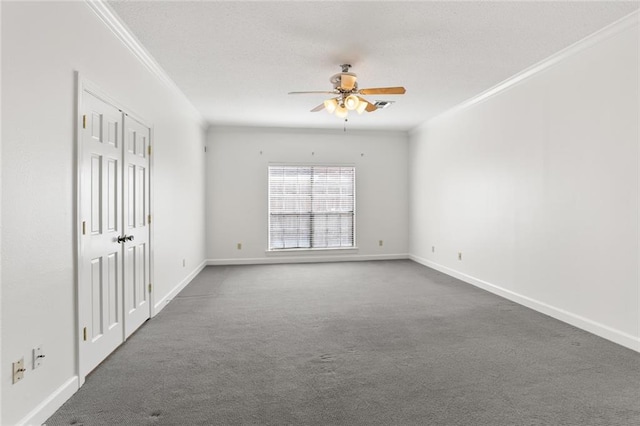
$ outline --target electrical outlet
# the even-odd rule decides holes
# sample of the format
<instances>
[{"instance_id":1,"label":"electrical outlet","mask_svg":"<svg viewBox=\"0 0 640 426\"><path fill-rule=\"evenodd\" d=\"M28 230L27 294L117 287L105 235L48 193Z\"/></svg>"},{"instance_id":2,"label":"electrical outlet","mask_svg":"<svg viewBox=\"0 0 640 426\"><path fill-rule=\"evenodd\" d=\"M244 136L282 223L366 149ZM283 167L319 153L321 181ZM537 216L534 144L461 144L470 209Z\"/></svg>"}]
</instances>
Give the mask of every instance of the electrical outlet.
<instances>
[{"instance_id":1,"label":"electrical outlet","mask_svg":"<svg viewBox=\"0 0 640 426\"><path fill-rule=\"evenodd\" d=\"M24 358L21 358L21 359L13 363L13 384L15 384L20 381L24 378L24 374L26 370L24 367Z\"/></svg>"},{"instance_id":2,"label":"electrical outlet","mask_svg":"<svg viewBox=\"0 0 640 426\"><path fill-rule=\"evenodd\" d=\"M182 262L183 267L186 267L186 259L183 259Z\"/></svg>"},{"instance_id":3,"label":"electrical outlet","mask_svg":"<svg viewBox=\"0 0 640 426\"><path fill-rule=\"evenodd\" d=\"M383 240L379 240L379 246L383 246Z\"/></svg>"},{"instance_id":4,"label":"electrical outlet","mask_svg":"<svg viewBox=\"0 0 640 426\"><path fill-rule=\"evenodd\" d=\"M38 345L37 347L33 349L33 369L35 369L41 366L43 361L45 357L43 350L42 345Z\"/></svg>"},{"instance_id":5,"label":"electrical outlet","mask_svg":"<svg viewBox=\"0 0 640 426\"><path fill-rule=\"evenodd\" d=\"M435 253L435 246L432 246L432 253Z\"/></svg>"},{"instance_id":6,"label":"electrical outlet","mask_svg":"<svg viewBox=\"0 0 640 426\"><path fill-rule=\"evenodd\" d=\"M242 249L242 243L237 243L237 249L240 250Z\"/></svg>"},{"instance_id":7,"label":"electrical outlet","mask_svg":"<svg viewBox=\"0 0 640 426\"><path fill-rule=\"evenodd\" d=\"M458 252L458 260L460 260L461 262L462 258L462 252Z\"/></svg>"}]
</instances>

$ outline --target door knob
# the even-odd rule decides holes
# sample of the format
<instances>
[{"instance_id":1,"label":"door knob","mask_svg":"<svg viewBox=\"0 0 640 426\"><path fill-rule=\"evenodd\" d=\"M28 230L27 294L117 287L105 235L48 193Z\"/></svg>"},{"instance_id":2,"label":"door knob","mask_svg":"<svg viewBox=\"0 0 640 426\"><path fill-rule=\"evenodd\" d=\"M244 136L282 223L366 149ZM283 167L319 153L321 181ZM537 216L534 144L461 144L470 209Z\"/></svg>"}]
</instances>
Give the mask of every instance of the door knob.
<instances>
[{"instance_id":1,"label":"door knob","mask_svg":"<svg viewBox=\"0 0 640 426\"><path fill-rule=\"evenodd\" d=\"M118 243L122 243L127 241L131 241L134 240L134 236L132 235L126 236L128 235L123 235L125 236L119 236L117 237L117 241Z\"/></svg>"}]
</instances>

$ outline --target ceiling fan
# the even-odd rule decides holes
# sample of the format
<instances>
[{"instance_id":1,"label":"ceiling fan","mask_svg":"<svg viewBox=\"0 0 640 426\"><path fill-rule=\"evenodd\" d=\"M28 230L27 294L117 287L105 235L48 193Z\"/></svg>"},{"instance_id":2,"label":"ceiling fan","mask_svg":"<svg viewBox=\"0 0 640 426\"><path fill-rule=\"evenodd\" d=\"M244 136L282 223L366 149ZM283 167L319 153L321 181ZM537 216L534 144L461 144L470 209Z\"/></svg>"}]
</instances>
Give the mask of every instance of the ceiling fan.
<instances>
[{"instance_id":1,"label":"ceiling fan","mask_svg":"<svg viewBox=\"0 0 640 426\"><path fill-rule=\"evenodd\" d=\"M365 111L372 112L378 109L378 105L367 100L359 95L376 95L380 94L389 95L400 95L406 92L405 87L384 87L359 89L357 82L357 75L349 71L351 64L341 64L342 72L333 75L330 80L333 86L333 91L315 91L289 92L289 94L331 94L336 96L326 100L321 104L311 110L311 112L315 112L325 109L331 114L335 113L336 116L347 119L348 111L354 110L360 114Z\"/></svg>"}]
</instances>

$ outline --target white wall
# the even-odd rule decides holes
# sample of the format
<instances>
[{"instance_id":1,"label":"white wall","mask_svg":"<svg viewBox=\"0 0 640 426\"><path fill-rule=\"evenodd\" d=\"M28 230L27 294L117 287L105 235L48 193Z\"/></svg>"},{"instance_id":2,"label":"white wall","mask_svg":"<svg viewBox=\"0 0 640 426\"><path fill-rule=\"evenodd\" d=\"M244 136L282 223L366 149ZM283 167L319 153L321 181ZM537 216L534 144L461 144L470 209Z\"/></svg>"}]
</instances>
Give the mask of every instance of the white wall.
<instances>
[{"instance_id":1,"label":"white wall","mask_svg":"<svg viewBox=\"0 0 640 426\"><path fill-rule=\"evenodd\" d=\"M41 421L74 390L76 370L75 265L75 124L75 70L81 71L82 75L154 127L154 186L155 268L154 296L157 302L190 275L205 259L204 220L204 134L199 117L185 99L152 75L114 35L84 2L2 2L2 252L1 357L2 425L13 425L22 420ZM26 363L31 363L31 348L43 343L46 355L44 365L37 370L28 369L24 381L11 385L11 362L24 356ZM183 257L188 266L181 266Z\"/></svg>"},{"instance_id":2,"label":"white wall","mask_svg":"<svg viewBox=\"0 0 640 426\"><path fill-rule=\"evenodd\" d=\"M207 134L207 256L211 263L257 263L308 260L353 260L402 257L406 258L408 250L408 136L404 133L370 132L288 129L212 127ZM278 253L266 253L268 241L268 186L267 167L270 162L304 164L311 163L356 164L356 235L358 250L354 252L312 251L304 254ZM236 249L237 243L242 243L242 250ZM384 240L384 245L380 248L378 240Z\"/></svg>"},{"instance_id":3,"label":"white wall","mask_svg":"<svg viewBox=\"0 0 640 426\"><path fill-rule=\"evenodd\" d=\"M424 125L411 134L410 253L419 261L622 344L640 350L640 300L638 274L639 164L638 24L636 15L634 24L589 46L482 102L443 116ZM463 252L462 262L457 259L457 252Z\"/></svg>"}]
</instances>

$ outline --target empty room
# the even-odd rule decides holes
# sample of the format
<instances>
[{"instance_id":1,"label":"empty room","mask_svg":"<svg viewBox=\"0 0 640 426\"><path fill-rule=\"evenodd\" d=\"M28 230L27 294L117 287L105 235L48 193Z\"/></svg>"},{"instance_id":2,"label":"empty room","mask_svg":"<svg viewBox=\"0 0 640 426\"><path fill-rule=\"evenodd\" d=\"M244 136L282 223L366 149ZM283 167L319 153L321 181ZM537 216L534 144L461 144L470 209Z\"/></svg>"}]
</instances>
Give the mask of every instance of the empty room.
<instances>
[{"instance_id":1,"label":"empty room","mask_svg":"<svg viewBox=\"0 0 640 426\"><path fill-rule=\"evenodd\" d=\"M636 1L39 1L1 1L0 277L0 425L640 425L640 3Z\"/></svg>"}]
</instances>

